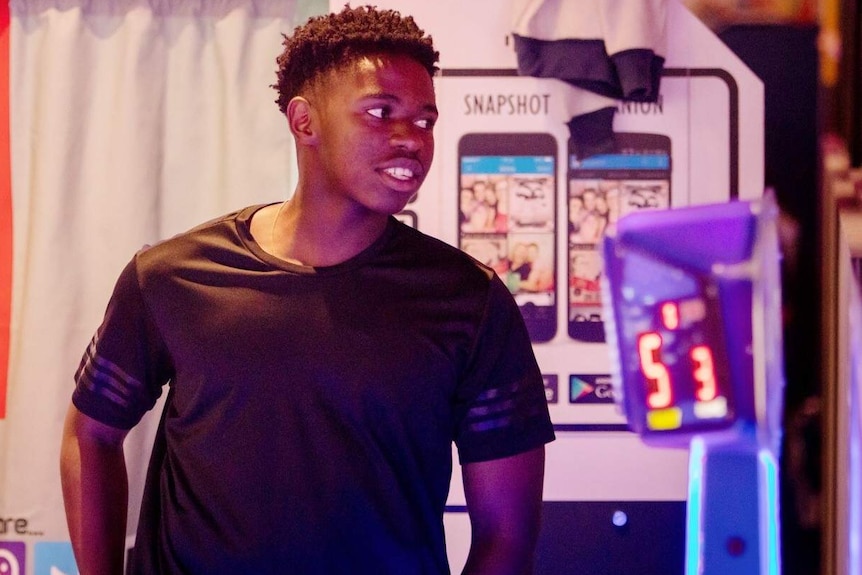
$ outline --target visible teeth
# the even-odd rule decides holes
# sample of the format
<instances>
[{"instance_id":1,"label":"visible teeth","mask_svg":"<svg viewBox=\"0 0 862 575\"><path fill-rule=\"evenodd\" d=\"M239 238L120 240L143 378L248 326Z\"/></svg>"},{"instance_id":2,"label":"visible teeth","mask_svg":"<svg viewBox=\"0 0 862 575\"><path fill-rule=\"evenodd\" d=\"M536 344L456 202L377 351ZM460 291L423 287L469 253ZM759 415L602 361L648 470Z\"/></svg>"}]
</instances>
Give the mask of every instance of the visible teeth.
<instances>
[{"instance_id":1,"label":"visible teeth","mask_svg":"<svg viewBox=\"0 0 862 575\"><path fill-rule=\"evenodd\" d=\"M412 170L406 168L396 167L384 169L384 172L393 177L400 180L407 180L412 178L413 174Z\"/></svg>"}]
</instances>

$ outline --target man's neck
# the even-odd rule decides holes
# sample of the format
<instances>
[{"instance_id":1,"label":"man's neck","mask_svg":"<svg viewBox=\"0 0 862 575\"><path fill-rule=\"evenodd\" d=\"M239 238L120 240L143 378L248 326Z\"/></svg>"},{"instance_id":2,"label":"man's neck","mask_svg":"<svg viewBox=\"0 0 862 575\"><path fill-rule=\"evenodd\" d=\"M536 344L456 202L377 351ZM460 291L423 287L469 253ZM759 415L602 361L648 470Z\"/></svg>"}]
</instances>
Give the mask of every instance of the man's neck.
<instances>
[{"instance_id":1,"label":"man's neck","mask_svg":"<svg viewBox=\"0 0 862 575\"><path fill-rule=\"evenodd\" d=\"M297 191L293 198L277 206L272 206L268 213L262 214L259 222L253 221L252 234L264 250L281 259L297 264L316 267L329 266L344 262L357 255L376 241L385 230L388 218L385 214L374 213L348 202L337 203L316 201Z\"/></svg>"}]
</instances>

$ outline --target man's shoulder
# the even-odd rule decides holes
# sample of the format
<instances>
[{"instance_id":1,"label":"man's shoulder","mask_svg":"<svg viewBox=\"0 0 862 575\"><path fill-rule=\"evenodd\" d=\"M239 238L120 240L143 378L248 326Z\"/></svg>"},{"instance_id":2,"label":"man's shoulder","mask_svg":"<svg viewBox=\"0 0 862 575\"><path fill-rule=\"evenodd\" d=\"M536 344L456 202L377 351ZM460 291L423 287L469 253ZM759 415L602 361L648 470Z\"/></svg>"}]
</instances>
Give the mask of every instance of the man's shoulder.
<instances>
[{"instance_id":1,"label":"man's shoulder","mask_svg":"<svg viewBox=\"0 0 862 575\"><path fill-rule=\"evenodd\" d=\"M240 243L238 227L238 220L247 217L261 206L253 205L221 215L194 226L189 229L150 245L145 245L136 255L137 263L139 270L159 269L167 265L172 267L189 260L204 256L206 252Z\"/></svg>"},{"instance_id":2,"label":"man's shoulder","mask_svg":"<svg viewBox=\"0 0 862 575\"><path fill-rule=\"evenodd\" d=\"M232 225L238 218L247 217L252 213L263 206L263 204L248 206L226 213L205 221L174 237L179 237L203 232L226 225L224 224Z\"/></svg>"},{"instance_id":3,"label":"man's shoulder","mask_svg":"<svg viewBox=\"0 0 862 575\"><path fill-rule=\"evenodd\" d=\"M458 248L444 241L405 224L399 222L397 235L400 248L408 247L416 252L417 257L428 263L450 267L455 271L483 277L489 281L496 273L489 267Z\"/></svg>"}]
</instances>

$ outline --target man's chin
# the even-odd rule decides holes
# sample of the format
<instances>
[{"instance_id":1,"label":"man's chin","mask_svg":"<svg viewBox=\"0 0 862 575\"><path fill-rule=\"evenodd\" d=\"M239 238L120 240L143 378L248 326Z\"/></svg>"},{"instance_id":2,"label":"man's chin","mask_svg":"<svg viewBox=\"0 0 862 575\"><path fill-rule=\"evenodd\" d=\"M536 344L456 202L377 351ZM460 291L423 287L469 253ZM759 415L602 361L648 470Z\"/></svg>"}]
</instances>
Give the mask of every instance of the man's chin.
<instances>
[{"instance_id":1,"label":"man's chin","mask_svg":"<svg viewBox=\"0 0 862 575\"><path fill-rule=\"evenodd\" d=\"M404 210L405 208L416 200L418 196L418 190L408 194L397 194L400 196L389 205L385 209L388 215L394 215Z\"/></svg>"}]
</instances>

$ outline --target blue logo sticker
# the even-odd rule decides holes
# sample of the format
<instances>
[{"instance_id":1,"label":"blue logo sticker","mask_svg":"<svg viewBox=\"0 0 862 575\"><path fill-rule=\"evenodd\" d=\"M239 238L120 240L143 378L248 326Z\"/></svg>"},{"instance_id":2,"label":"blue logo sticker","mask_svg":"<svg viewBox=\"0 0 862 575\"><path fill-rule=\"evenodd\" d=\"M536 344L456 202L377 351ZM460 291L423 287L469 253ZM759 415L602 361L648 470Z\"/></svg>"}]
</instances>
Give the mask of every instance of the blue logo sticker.
<instances>
[{"instance_id":1,"label":"blue logo sticker","mask_svg":"<svg viewBox=\"0 0 862 575\"><path fill-rule=\"evenodd\" d=\"M79 572L73 554L71 543L67 542L37 542L35 545L35 566L34 575L78 575Z\"/></svg>"},{"instance_id":2,"label":"blue logo sticker","mask_svg":"<svg viewBox=\"0 0 862 575\"><path fill-rule=\"evenodd\" d=\"M0 541L0 574L5 575L26 575L26 546L24 542Z\"/></svg>"}]
</instances>

